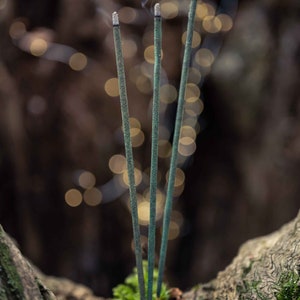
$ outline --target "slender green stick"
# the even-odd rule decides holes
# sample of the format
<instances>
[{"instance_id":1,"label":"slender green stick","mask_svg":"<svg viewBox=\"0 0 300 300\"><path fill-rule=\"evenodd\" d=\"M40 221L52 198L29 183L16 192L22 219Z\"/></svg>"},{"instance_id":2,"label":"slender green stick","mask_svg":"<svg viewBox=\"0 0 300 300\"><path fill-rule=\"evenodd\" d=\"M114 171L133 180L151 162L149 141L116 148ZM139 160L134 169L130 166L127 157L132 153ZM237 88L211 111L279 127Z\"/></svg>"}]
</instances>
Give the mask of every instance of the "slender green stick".
<instances>
[{"instance_id":1,"label":"slender green stick","mask_svg":"<svg viewBox=\"0 0 300 300\"><path fill-rule=\"evenodd\" d=\"M166 200L164 213L163 224L162 238L160 252L159 268L157 290L157 296L160 297L164 269L165 265L168 238L173 196L175 179L177 163L179 140L183 116L183 112L185 93L189 66L191 54L191 50L193 31L195 15L197 0L191 0L189 11L188 20L187 31L187 35L182 66L180 85L179 92L175 126L173 139L173 143L168 182Z\"/></svg>"},{"instance_id":2,"label":"slender green stick","mask_svg":"<svg viewBox=\"0 0 300 300\"><path fill-rule=\"evenodd\" d=\"M151 160L150 187L150 215L148 235L148 296L147 300L152 300L153 286L153 276L155 260L155 243L156 221L156 202L157 180L158 158L158 142L159 120L159 112L160 90L161 55L161 21L160 6L157 2L154 7L154 64L153 87L153 97L152 120L152 137Z\"/></svg>"},{"instance_id":3,"label":"slender green stick","mask_svg":"<svg viewBox=\"0 0 300 300\"><path fill-rule=\"evenodd\" d=\"M137 200L136 193L134 170L134 164L131 141L130 132L129 114L128 107L124 62L122 51L121 40L121 36L118 15L115 11L112 15L113 30L115 49L118 78L120 95L120 100L122 120L123 130L124 134L125 152L126 155L129 184L130 201L132 218L133 229L134 245L135 249L136 263L138 274L139 289L140 293L140 299L143 300L145 299L145 290L143 269L142 256L142 251L140 241L140 232L138 220Z\"/></svg>"}]
</instances>

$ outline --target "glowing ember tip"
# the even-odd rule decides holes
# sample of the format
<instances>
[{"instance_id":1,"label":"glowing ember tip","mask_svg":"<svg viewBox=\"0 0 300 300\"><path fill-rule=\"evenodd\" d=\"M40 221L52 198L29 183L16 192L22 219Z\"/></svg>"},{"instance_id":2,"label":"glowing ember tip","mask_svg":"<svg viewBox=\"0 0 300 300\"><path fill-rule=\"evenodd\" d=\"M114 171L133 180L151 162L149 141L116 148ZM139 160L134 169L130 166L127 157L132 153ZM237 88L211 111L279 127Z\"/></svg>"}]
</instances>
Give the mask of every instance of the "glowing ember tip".
<instances>
[{"instance_id":1,"label":"glowing ember tip","mask_svg":"<svg viewBox=\"0 0 300 300\"><path fill-rule=\"evenodd\" d=\"M158 3L156 3L154 7L154 16L156 17L160 17L161 15L160 8L160 4Z\"/></svg>"},{"instance_id":2,"label":"glowing ember tip","mask_svg":"<svg viewBox=\"0 0 300 300\"><path fill-rule=\"evenodd\" d=\"M113 12L112 15L112 22L113 26L118 26L119 24L119 18L117 12Z\"/></svg>"}]
</instances>

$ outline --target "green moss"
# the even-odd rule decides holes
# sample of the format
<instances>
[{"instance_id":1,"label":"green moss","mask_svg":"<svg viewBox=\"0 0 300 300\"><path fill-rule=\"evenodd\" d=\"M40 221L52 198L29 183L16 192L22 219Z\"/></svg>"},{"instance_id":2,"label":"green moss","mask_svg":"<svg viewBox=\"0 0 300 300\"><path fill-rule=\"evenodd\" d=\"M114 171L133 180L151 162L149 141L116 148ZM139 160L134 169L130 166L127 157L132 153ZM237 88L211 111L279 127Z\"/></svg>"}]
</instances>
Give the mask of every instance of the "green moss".
<instances>
[{"instance_id":1,"label":"green moss","mask_svg":"<svg viewBox=\"0 0 300 300\"><path fill-rule=\"evenodd\" d=\"M247 267L243 267L242 279L243 278L245 278L247 274L251 271L254 261L255 260L250 260L250 262L248 266Z\"/></svg>"},{"instance_id":2,"label":"green moss","mask_svg":"<svg viewBox=\"0 0 300 300\"><path fill-rule=\"evenodd\" d=\"M0 289L0 299L6 299L6 295L5 290L2 286L2 282L1 284Z\"/></svg>"},{"instance_id":3,"label":"green moss","mask_svg":"<svg viewBox=\"0 0 300 300\"><path fill-rule=\"evenodd\" d=\"M293 271L289 271L283 273L276 284L274 284L274 291L275 289L274 295L276 298L276 300L300 300L300 276L297 272ZM252 281L246 280L246 276L250 271L253 266L253 260L247 267L243 268L242 280L237 286L237 291L239 296L239 300L244 300L249 299L249 296L254 295L259 299L264 300L270 299L261 291L259 286L261 283L261 281Z\"/></svg>"},{"instance_id":4,"label":"green moss","mask_svg":"<svg viewBox=\"0 0 300 300\"><path fill-rule=\"evenodd\" d=\"M133 273L128 276L125 280L125 284L120 284L113 289L113 294L114 298L112 299L121 300L139 300L140 298L138 282L137 270L138 269L134 268ZM158 275L158 270L154 268L153 288L154 286L153 295L153 300L157 299L156 298L156 290ZM169 299L169 293L166 285L164 284L163 283L161 293L160 300L165 300ZM147 262L143 260L143 266L145 278L145 279L146 284L148 281L148 276L147 269L148 271ZM146 286L147 289L147 284Z\"/></svg>"},{"instance_id":5,"label":"green moss","mask_svg":"<svg viewBox=\"0 0 300 300\"><path fill-rule=\"evenodd\" d=\"M242 277L241 275L242 280L237 286L237 291L239 296L239 300L244 300L249 299L249 295L256 295L259 299L263 300L267 300L268 299L260 290L259 286L261 282L262 281L255 280L257 281L250 281L246 280L246 276L248 275L252 268L255 261L256 260L251 260L248 266L244 267L243 266L243 270Z\"/></svg>"},{"instance_id":6,"label":"green moss","mask_svg":"<svg viewBox=\"0 0 300 300\"><path fill-rule=\"evenodd\" d=\"M11 254L9 248L5 242L5 233L3 229L0 224L0 272L1 286L0 293L1 299L25 299L23 289L22 283L17 270L11 257Z\"/></svg>"},{"instance_id":7,"label":"green moss","mask_svg":"<svg viewBox=\"0 0 300 300\"><path fill-rule=\"evenodd\" d=\"M278 292L275 292L276 299L279 300L300 300L300 278L299 274L293 271L289 272L287 272L282 274L280 277L278 284Z\"/></svg>"},{"instance_id":8,"label":"green moss","mask_svg":"<svg viewBox=\"0 0 300 300\"><path fill-rule=\"evenodd\" d=\"M261 300L268 300L268 298L260 291L259 284L262 282L260 281L250 281L242 280L242 282L241 283L237 285L237 290L239 297L238 299L241 300L247 300L249 299L249 295L255 295Z\"/></svg>"}]
</instances>

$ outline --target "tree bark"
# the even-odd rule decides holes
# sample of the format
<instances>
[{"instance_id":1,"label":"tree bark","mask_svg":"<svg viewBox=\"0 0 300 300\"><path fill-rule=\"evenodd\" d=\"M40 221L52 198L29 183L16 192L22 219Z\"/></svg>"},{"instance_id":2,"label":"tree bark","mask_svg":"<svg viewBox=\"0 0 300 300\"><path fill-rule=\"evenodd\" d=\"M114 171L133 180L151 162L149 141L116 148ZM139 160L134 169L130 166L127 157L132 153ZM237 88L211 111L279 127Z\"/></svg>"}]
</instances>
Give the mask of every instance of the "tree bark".
<instances>
[{"instance_id":1,"label":"tree bark","mask_svg":"<svg viewBox=\"0 0 300 300\"><path fill-rule=\"evenodd\" d=\"M299 300L300 294L300 211L297 217L292 221L273 233L269 235L250 240L242 245L237 256L233 260L231 264L223 271L218 274L217 278L206 284L200 285L184 295L184 299L200 299L205 300L216 299L237 300L249 299L253 300L260 299L284 299ZM290 292L287 288L294 288L294 293ZM282 295L286 298L278 298Z\"/></svg>"},{"instance_id":2,"label":"tree bark","mask_svg":"<svg viewBox=\"0 0 300 300\"><path fill-rule=\"evenodd\" d=\"M56 299L53 293L45 287L36 274L34 270L28 262L23 256L9 236L4 231L0 225L0 299L3 300L23 299L42 300L52 300Z\"/></svg>"}]
</instances>

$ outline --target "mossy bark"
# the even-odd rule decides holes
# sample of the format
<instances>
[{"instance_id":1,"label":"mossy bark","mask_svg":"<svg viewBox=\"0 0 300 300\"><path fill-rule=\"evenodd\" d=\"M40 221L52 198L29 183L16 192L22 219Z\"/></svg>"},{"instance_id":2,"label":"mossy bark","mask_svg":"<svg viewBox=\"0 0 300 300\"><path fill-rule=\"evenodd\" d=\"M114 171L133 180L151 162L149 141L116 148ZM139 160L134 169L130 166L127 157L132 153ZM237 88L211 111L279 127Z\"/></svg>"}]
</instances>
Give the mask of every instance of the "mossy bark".
<instances>
[{"instance_id":1,"label":"mossy bark","mask_svg":"<svg viewBox=\"0 0 300 300\"><path fill-rule=\"evenodd\" d=\"M217 278L206 284L201 284L183 295L183 299L188 300L262 300L266 299L287 300L300 300L300 211L297 218L284 226L277 231L269 235L251 240L242 245L238 254L226 269L218 274ZM63 300L67 299L82 300L98 300L103 299L93 295L92 291L83 285L76 284L68 280L46 276L41 273L29 264L0 226L0 299L26 299L30 300L41 299L53 300L58 299Z\"/></svg>"},{"instance_id":2,"label":"mossy bark","mask_svg":"<svg viewBox=\"0 0 300 300\"><path fill-rule=\"evenodd\" d=\"M238 254L230 265L223 271L218 274L217 278L206 284L200 285L184 295L184 299L213 300L244 300L248 299L254 300L258 299L262 300L281 299L300 300L300 211L297 218L284 226L279 230L269 235L251 240L242 245Z\"/></svg>"},{"instance_id":3,"label":"mossy bark","mask_svg":"<svg viewBox=\"0 0 300 300\"><path fill-rule=\"evenodd\" d=\"M0 299L3 300L23 299L38 300L52 300L56 299L53 293L46 288L42 283L31 266L18 249L13 242L4 231L0 225Z\"/></svg>"}]
</instances>

